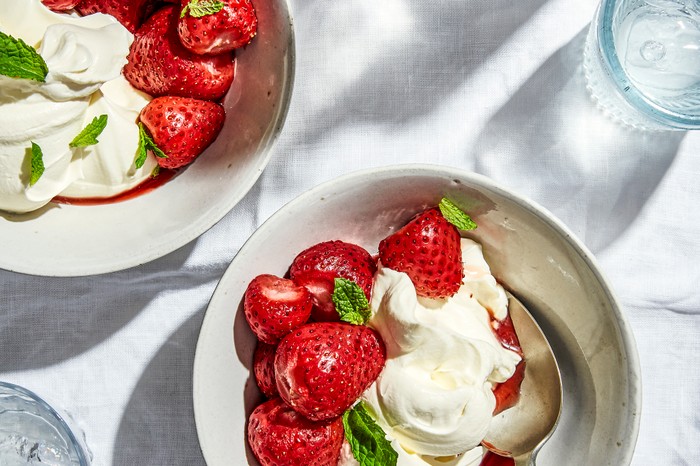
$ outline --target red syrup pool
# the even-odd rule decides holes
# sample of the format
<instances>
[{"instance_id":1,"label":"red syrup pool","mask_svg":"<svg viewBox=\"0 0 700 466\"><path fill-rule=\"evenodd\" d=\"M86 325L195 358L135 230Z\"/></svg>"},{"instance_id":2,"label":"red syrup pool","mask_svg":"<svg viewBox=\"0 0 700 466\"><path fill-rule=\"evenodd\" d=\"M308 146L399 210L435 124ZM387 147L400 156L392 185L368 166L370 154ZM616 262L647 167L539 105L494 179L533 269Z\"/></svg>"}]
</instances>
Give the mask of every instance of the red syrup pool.
<instances>
[{"instance_id":1,"label":"red syrup pool","mask_svg":"<svg viewBox=\"0 0 700 466\"><path fill-rule=\"evenodd\" d=\"M102 205L115 203L125 201L137 197L153 190L161 186L179 174L183 170L177 169L161 169L156 177L150 177L131 189L110 197L80 197L82 198L73 197L57 196L52 199L52 202L61 204L87 206Z\"/></svg>"}]
</instances>

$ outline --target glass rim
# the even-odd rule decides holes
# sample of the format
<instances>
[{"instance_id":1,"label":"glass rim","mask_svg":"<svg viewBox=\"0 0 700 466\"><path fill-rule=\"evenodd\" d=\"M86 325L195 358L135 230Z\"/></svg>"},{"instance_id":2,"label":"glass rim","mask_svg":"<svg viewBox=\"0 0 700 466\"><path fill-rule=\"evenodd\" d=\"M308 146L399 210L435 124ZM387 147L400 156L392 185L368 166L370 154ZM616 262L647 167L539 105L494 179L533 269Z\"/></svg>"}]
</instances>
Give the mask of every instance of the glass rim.
<instances>
[{"instance_id":1,"label":"glass rim","mask_svg":"<svg viewBox=\"0 0 700 466\"><path fill-rule=\"evenodd\" d=\"M700 115L694 118L683 115L665 108L655 103L638 90L623 67L617 55L612 30L612 22L618 0L601 0L597 17L596 31L597 35L597 46L605 63L610 71L610 75L619 92L638 110L659 123L677 129L695 129L700 128Z\"/></svg>"},{"instance_id":2,"label":"glass rim","mask_svg":"<svg viewBox=\"0 0 700 466\"><path fill-rule=\"evenodd\" d=\"M53 415L67 434L68 435L68 439L73 446L79 462L80 466L89 466L89 462L86 456L83 445L78 440L71 428L62 415L40 396L28 389L10 382L0 381L0 387L4 387L29 397L38 403Z\"/></svg>"}]
</instances>

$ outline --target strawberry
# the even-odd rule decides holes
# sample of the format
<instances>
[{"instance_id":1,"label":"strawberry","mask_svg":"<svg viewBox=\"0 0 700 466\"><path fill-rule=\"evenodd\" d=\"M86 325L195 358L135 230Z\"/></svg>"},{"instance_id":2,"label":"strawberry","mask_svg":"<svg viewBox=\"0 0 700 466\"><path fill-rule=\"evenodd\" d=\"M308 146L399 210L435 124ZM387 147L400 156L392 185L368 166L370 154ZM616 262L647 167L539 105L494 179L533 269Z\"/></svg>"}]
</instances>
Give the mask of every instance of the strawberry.
<instances>
[{"instance_id":1,"label":"strawberry","mask_svg":"<svg viewBox=\"0 0 700 466\"><path fill-rule=\"evenodd\" d=\"M54 11L61 12L73 9L82 0L42 0L42 2L45 6Z\"/></svg>"},{"instance_id":2,"label":"strawberry","mask_svg":"<svg viewBox=\"0 0 700 466\"><path fill-rule=\"evenodd\" d=\"M525 368L526 364L523 358L518 364L513 375L506 381L497 385L493 388L493 392L496 398L496 406L494 411L494 415L499 413L515 405L519 399L520 389L525 373ZM502 320L492 319L491 325L495 335L503 347L516 353L523 357L523 352L510 315L508 315Z\"/></svg>"},{"instance_id":3,"label":"strawberry","mask_svg":"<svg viewBox=\"0 0 700 466\"><path fill-rule=\"evenodd\" d=\"M295 410L309 419L317 421L331 419L339 416L353 404L377 377L383 368L386 357L386 349L377 331L363 325L353 325L342 322L317 322L304 325L289 334L280 341L274 361L277 387L281 398Z\"/></svg>"},{"instance_id":4,"label":"strawberry","mask_svg":"<svg viewBox=\"0 0 700 466\"><path fill-rule=\"evenodd\" d=\"M340 450L344 436L343 424L340 418L322 422L313 422L298 414L277 397L258 406L250 415L248 425L248 441L250 447L261 466L336 466L339 460Z\"/></svg>"},{"instance_id":5,"label":"strawberry","mask_svg":"<svg viewBox=\"0 0 700 466\"><path fill-rule=\"evenodd\" d=\"M271 398L277 395L277 391L274 370L274 361L276 350L276 346L258 342L254 353L253 362L253 370L256 382L260 390L266 397Z\"/></svg>"},{"instance_id":6,"label":"strawberry","mask_svg":"<svg viewBox=\"0 0 700 466\"><path fill-rule=\"evenodd\" d=\"M81 0L78 2L73 2L78 13L83 16L95 13L102 13L111 15L117 19L123 26L133 33L137 30L143 21L149 7L153 0Z\"/></svg>"},{"instance_id":7,"label":"strawberry","mask_svg":"<svg viewBox=\"0 0 700 466\"><path fill-rule=\"evenodd\" d=\"M156 145L164 152L167 158L157 158L159 165L164 168L176 168L189 164L211 144L216 138L223 126L225 115L223 107L216 103L208 101L184 97L163 96L152 100L141 110L140 120L147 129Z\"/></svg>"},{"instance_id":8,"label":"strawberry","mask_svg":"<svg viewBox=\"0 0 700 466\"><path fill-rule=\"evenodd\" d=\"M219 100L227 92L234 78L234 63L232 54L226 53L213 56L203 56L192 53L181 44L177 33L178 9L173 5L166 5L152 15L136 33L127 58L128 62L123 69L124 76L134 87L153 96L172 95L197 98L207 100Z\"/></svg>"},{"instance_id":9,"label":"strawberry","mask_svg":"<svg viewBox=\"0 0 700 466\"><path fill-rule=\"evenodd\" d=\"M334 279L338 277L353 281L363 290L368 300L370 299L372 283L377 267L375 261L365 249L357 245L337 240L324 242L314 245L298 254L290 267L289 274L294 283L307 287L314 297L314 308L312 312L312 318L317 321L338 321L339 317L331 298L334 288Z\"/></svg>"},{"instance_id":10,"label":"strawberry","mask_svg":"<svg viewBox=\"0 0 700 466\"><path fill-rule=\"evenodd\" d=\"M256 277L250 282L244 295L244 311L247 322L260 341L270 344L274 344L291 331L307 321L311 312L312 304L312 298L310 294L304 287L297 285L291 280L277 277L273 275L264 274Z\"/></svg>"},{"instance_id":11,"label":"strawberry","mask_svg":"<svg viewBox=\"0 0 700 466\"><path fill-rule=\"evenodd\" d=\"M416 293L420 296L434 298L443 298L451 296L461 287L464 273L462 264L460 235L456 227L447 221L438 208L431 208L417 215L406 225L398 231L381 241L379 245L379 258L383 266L406 273L416 287Z\"/></svg>"},{"instance_id":12,"label":"strawberry","mask_svg":"<svg viewBox=\"0 0 700 466\"><path fill-rule=\"evenodd\" d=\"M257 19L254 8L250 0L223 0L221 10L202 13L200 0L181 0L182 11L178 26L178 31L182 44L191 51L198 54L214 54L231 51L248 44L257 32Z\"/></svg>"}]
</instances>

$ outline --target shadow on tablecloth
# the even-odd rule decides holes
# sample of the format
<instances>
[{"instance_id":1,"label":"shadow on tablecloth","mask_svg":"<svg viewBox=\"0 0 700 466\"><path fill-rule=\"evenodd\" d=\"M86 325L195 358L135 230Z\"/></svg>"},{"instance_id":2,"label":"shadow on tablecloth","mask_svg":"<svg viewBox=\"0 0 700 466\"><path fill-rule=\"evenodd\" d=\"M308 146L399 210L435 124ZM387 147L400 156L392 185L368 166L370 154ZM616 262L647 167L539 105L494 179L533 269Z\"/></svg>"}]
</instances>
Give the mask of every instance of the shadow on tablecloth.
<instances>
[{"instance_id":1,"label":"shadow on tablecloth","mask_svg":"<svg viewBox=\"0 0 700 466\"><path fill-rule=\"evenodd\" d=\"M192 387L194 352L205 310L203 307L174 332L145 369L133 392L120 424L114 446L113 466L155 465L182 466L205 465L199 446L193 412Z\"/></svg>"},{"instance_id":2,"label":"shadow on tablecloth","mask_svg":"<svg viewBox=\"0 0 700 466\"><path fill-rule=\"evenodd\" d=\"M475 147L475 170L486 175L543 205L562 220L595 253L600 252L621 236L634 221L665 176L677 153L686 132L640 132L626 128L611 121L596 108L585 89L582 61L586 28L550 57L491 119L478 138Z\"/></svg>"}]
</instances>

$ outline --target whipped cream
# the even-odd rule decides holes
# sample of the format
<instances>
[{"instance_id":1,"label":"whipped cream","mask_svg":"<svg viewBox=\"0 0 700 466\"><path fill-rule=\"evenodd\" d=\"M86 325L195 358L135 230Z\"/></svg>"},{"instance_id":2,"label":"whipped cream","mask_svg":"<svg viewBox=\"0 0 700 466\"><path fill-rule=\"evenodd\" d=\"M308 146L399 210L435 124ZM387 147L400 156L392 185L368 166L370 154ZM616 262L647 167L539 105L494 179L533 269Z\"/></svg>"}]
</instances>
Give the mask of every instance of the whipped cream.
<instances>
[{"instance_id":1,"label":"whipped cream","mask_svg":"<svg viewBox=\"0 0 700 466\"><path fill-rule=\"evenodd\" d=\"M138 144L138 128L136 124L139 112L150 101L148 96L132 88L121 75L133 36L110 15L97 14L82 17L52 12L38 0L0 0L0 30L33 46L46 61L49 71L44 83L0 76L0 210L26 212L40 208L57 195L80 197L108 197L136 186L149 177L157 162L151 156L140 170L135 169L133 162ZM108 125L99 137L99 143L85 148L70 148L69 143L97 115L108 114ZM35 185L29 186L29 156L32 141L42 148L45 171Z\"/></svg>"},{"instance_id":2,"label":"whipped cream","mask_svg":"<svg viewBox=\"0 0 700 466\"><path fill-rule=\"evenodd\" d=\"M481 457L480 443L487 432L496 403L492 390L494 384L505 381L513 375L521 356L501 346L491 327L491 314L500 320L507 315L507 296L490 272L479 244L469 239L462 239L462 249L465 277L463 285L455 295L446 299L417 298L414 286L407 275L381 266L375 277L371 301L373 316L368 324L381 334L387 349L386 365L376 382L363 394L363 399L389 438L398 448L400 465L448 464L462 466L472 463L474 457Z\"/></svg>"}]
</instances>

